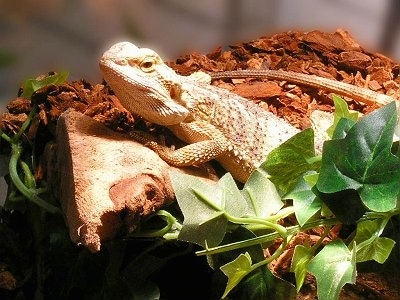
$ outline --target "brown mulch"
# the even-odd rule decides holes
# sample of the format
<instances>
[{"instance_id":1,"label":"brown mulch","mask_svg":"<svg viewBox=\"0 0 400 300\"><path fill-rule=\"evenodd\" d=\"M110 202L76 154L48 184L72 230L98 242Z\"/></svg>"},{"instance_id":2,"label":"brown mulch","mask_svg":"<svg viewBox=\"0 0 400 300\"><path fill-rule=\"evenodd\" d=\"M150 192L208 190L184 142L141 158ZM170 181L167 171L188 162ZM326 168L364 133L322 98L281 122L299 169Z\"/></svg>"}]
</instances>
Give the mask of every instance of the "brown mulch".
<instances>
[{"instance_id":1,"label":"brown mulch","mask_svg":"<svg viewBox=\"0 0 400 300\"><path fill-rule=\"evenodd\" d=\"M314 31L305 33L296 31L286 32L235 45L225 50L220 47L208 54L191 53L184 55L173 62L169 62L170 66L182 75L188 75L199 70L210 72L229 70L263 68L288 70L325 77L364 87L397 97L400 81L398 64L382 54L369 52L356 43L346 31L339 30L333 33ZM121 105L110 89L104 84L92 84L82 80L55 86L50 86L40 90L33 95L32 103L38 105L39 113L25 138L27 142L44 146L36 149L39 158L45 144L55 138L55 128L58 117L67 109L72 107L117 131L126 131L134 127L162 129L131 116ZM304 86L300 86L287 82L261 80L250 79L216 80L213 84L243 96L284 118L301 129L309 127L309 116L313 110L333 112L333 103L330 95L323 91ZM357 285L346 287L342 294L342 299L398 299L400 292L400 279L377 273L364 273L357 277ZM1 116L0 129L7 133L17 132L31 109L31 104L28 100L18 97L7 106L8 112ZM298 299L313 299L315 292L315 283L310 277ZM349 99L349 107L365 114L377 108L359 103ZM287 271L288 259L273 267L281 273ZM45 167L39 168L35 178L39 180L45 176ZM0 141L1 151L8 152L7 144Z\"/></svg>"},{"instance_id":2,"label":"brown mulch","mask_svg":"<svg viewBox=\"0 0 400 300\"><path fill-rule=\"evenodd\" d=\"M355 42L348 33L342 30L338 30L334 33L327 33L319 31L314 31L306 33L296 32L287 32L268 37L264 37L253 41L232 46L230 50L223 51L222 48L218 48L205 56L197 53L191 53L181 57L174 63L169 64L182 75L187 75L198 70L204 70L210 72L243 69L258 69L263 68L284 70L316 75L364 87L390 95L396 95L399 88L399 65L381 54L368 52ZM290 83L265 81L253 79L246 80L218 81L213 84L225 88L260 103L285 118L293 124L301 128L308 127L308 118L313 109L332 112L332 102L325 92L304 86L300 87ZM365 113L377 108L350 101L350 108Z\"/></svg>"}]
</instances>

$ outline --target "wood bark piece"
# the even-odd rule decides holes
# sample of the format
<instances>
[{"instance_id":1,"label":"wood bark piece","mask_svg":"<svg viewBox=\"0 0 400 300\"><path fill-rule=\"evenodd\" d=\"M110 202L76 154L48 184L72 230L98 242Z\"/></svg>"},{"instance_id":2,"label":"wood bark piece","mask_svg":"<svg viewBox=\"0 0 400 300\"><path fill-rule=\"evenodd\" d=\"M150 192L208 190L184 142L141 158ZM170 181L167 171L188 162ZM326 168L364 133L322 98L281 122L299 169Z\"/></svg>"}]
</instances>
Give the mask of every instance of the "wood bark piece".
<instances>
[{"instance_id":1,"label":"wood bark piece","mask_svg":"<svg viewBox=\"0 0 400 300\"><path fill-rule=\"evenodd\" d=\"M121 134L115 132L87 116L72 110L68 110L60 116L57 127L57 152L58 168L60 176L60 200L72 241L83 245L93 252L100 250L102 241L110 239L116 235L124 225L133 229L140 219L172 201L174 196L168 173L171 168L151 150Z\"/></svg>"}]
</instances>

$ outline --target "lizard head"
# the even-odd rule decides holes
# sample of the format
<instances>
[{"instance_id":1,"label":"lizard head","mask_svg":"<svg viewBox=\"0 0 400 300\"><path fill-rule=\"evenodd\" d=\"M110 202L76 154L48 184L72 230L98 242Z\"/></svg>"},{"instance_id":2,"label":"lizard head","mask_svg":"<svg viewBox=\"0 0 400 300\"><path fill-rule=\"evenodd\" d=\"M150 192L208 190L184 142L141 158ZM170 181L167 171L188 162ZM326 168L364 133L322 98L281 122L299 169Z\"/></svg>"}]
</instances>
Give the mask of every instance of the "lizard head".
<instances>
[{"instance_id":1,"label":"lizard head","mask_svg":"<svg viewBox=\"0 0 400 300\"><path fill-rule=\"evenodd\" d=\"M129 111L142 117L151 122L162 125L172 125L180 123L188 116L189 111L181 97L182 93L180 81L180 76L165 64L157 53L150 49L144 48L139 48L128 42L122 42L116 44L103 54L99 64L105 80L111 87L123 106Z\"/></svg>"}]
</instances>

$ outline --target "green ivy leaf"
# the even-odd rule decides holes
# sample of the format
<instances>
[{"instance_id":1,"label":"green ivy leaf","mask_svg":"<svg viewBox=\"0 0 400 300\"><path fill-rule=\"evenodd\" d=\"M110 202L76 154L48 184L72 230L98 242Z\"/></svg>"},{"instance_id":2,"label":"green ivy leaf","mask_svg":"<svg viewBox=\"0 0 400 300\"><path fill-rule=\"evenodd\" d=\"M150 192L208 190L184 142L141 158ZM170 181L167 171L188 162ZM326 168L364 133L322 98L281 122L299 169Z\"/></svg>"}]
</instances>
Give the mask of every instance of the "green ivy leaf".
<instances>
[{"instance_id":1,"label":"green ivy leaf","mask_svg":"<svg viewBox=\"0 0 400 300\"><path fill-rule=\"evenodd\" d=\"M349 130L357 123L352 120L344 118L340 119L337 125L333 134L332 139L341 139L345 138L349 131Z\"/></svg>"},{"instance_id":2,"label":"green ivy leaf","mask_svg":"<svg viewBox=\"0 0 400 300\"><path fill-rule=\"evenodd\" d=\"M41 88L52 84L57 85L61 84L65 82L69 74L69 73L65 71L66 72L55 73L57 74L47 76L42 79L36 80L38 79L29 79L24 82L23 88L23 92L21 96L22 97L29 99L35 91L36 91Z\"/></svg>"},{"instance_id":3,"label":"green ivy leaf","mask_svg":"<svg viewBox=\"0 0 400 300\"><path fill-rule=\"evenodd\" d=\"M311 170L318 170L320 166L320 159L315 157L314 142L314 131L310 128L297 134L273 150L267 155L267 160L259 167L264 170L269 174L269 178L279 189L285 193L289 191L293 185L297 182L299 176L304 173Z\"/></svg>"},{"instance_id":4,"label":"green ivy leaf","mask_svg":"<svg viewBox=\"0 0 400 300\"><path fill-rule=\"evenodd\" d=\"M322 216L324 212L324 207L328 208L338 220L345 224L351 224L356 222L364 215L367 210L361 199L357 190L352 189L339 191L339 192L327 194L321 193L318 189L314 189L314 191L323 202L324 206L321 211Z\"/></svg>"},{"instance_id":5,"label":"green ivy leaf","mask_svg":"<svg viewBox=\"0 0 400 300\"><path fill-rule=\"evenodd\" d=\"M232 299L271 299L278 300L295 299L296 294L296 290L294 286L290 283L284 280L273 275L271 271L265 266L253 270L250 274L249 274L240 282L235 291L231 293Z\"/></svg>"},{"instance_id":6,"label":"green ivy leaf","mask_svg":"<svg viewBox=\"0 0 400 300\"><path fill-rule=\"evenodd\" d=\"M357 228L356 235L353 240L356 244L357 262L361 262L370 260L374 260L381 264L384 263L389 256L395 243L392 239L380 236L387 223L388 219L377 219L375 220L366 220L358 223Z\"/></svg>"},{"instance_id":7,"label":"green ivy leaf","mask_svg":"<svg viewBox=\"0 0 400 300\"><path fill-rule=\"evenodd\" d=\"M305 277L307 273L307 267L309 262L312 258L314 254L311 248L301 245L296 245L293 255L291 265L290 271L295 273L296 283L297 292L299 291L303 284Z\"/></svg>"},{"instance_id":8,"label":"green ivy leaf","mask_svg":"<svg viewBox=\"0 0 400 300\"><path fill-rule=\"evenodd\" d=\"M226 231L227 221L220 213L217 214L215 209L198 199L197 195L193 191L193 189L204 191L210 190L210 193L214 192L215 187L212 185L204 183L197 178L183 173L174 171L175 172L170 172L170 177L179 206L181 209L184 216L184 221L183 226L179 235L179 239L201 245L204 247L208 246L216 246L221 242ZM221 201L222 196L220 192L214 194L214 201Z\"/></svg>"},{"instance_id":9,"label":"green ivy leaf","mask_svg":"<svg viewBox=\"0 0 400 300\"><path fill-rule=\"evenodd\" d=\"M219 210L232 216L237 217L242 217L247 210L247 203L243 196L241 192L238 188L235 181L230 173L227 173L220 179L216 185L216 188L221 191L222 197L222 202L220 203ZM209 194L209 199L212 199L213 194Z\"/></svg>"},{"instance_id":10,"label":"green ivy leaf","mask_svg":"<svg viewBox=\"0 0 400 300\"><path fill-rule=\"evenodd\" d=\"M241 192L243 196L246 200L248 205L247 206L248 209L246 213L247 216L255 216L261 218L270 216L278 211L282 208L284 204L281 200L281 198L274 184L268 179L268 175L261 169L256 169L251 175L245 184Z\"/></svg>"},{"instance_id":11,"label":"green ivy leaf","mask_svg":"<svg viewBox=\"0 0 400 300\"><path fill-rule=\"evenodd\" d=\"M223 252L207 256L207 260L211 268L215 270L231 263L244 253L246 253L251 259L252 264L261 262L265 260L263 249L260 244L252 245L237 249L232 249L231 251ZM236 286L234 295L231 295L233 299L243 299L237 293L241 294L256 293L263 295L273 287L267 285L266 281L270 280L267 273L265 277L262 276L264 267L263 267L253 269L249 276L255 280L250 280L247 276L242 280L236 281ZM228 244L240 241L245 241L257 236L253 232L242 226L238 226L232 230L229 230L224 237L222 244ZM233 289L235 285L231 281L232 285L228 289ZM266 297L262 298L257 297L254 299L263 299ZM254 276L258 278L258 282L254 277ZM214 275L218 276L218 272ZM222 272L220 276L223 276Z\"/></svg>"},{"instance_id":12,"label":"green ivy leaf","mask_svg":"<svg viewBox=\"0 0 400 300\"><path fill-rule=\"evenodd\" d=\"M342 287L347 283L355 283L356 277L356 260L355 251L350 251L341 240L336 240L326 245L308 264L307 270L316 277L318 290L318 298L322 300L329 300L338 299Z\"/></svg>"},{"instance_id":13,"label":"green ivy leaf","mask_svg":"<svg viewBox=\"0 0 400 300\"><path fill-rule=\"evenodd\" d=\"M259 244L243 247L229 251L219 253L212 255L207 255L207 260L209 264L212 269L218 269L222 266L230 262L236 258L241 254L247 252L251 257L253 263L257 263L261 261L265 260L263 249L263 247ZM233 228L231 227L229 231L225 235L221 244L224 245L237 242L249 240L257 236L250 230L243 226L236 226Z\"/></svg>"},{"instance_id":14,"label":"green ivy leaf","mask_svg":"<svg viewBox=\"0 0 400 300\"><path fill-rule=\"evenodd\" d=\"M317 185L318 190L323 193L328 194L346 190L357 190L364 205L372 211L385 212L395 208L400 187L400 159L391 153L392 142L394 131L394 127L397 121L397 116L395 103L393 102L381 108L366 116L356 123L348 132L345 138L327 141L324 144L321 169ZM343 207L344 211L348 208Z\"/></svg>"},{"instance_id":15,"label":"green ivy leaf","mask_svg":"<svg viewBox=\"0 0 400 300\"><path fill-rule=\"evenodd\" d=\"M252 259L248 252L241 254L234 260L226 264L220 268L224 274L228 277L228 282L222 298L225 298L232 289L237 286L240 288L240 299L292 299L295 294L295 289L291 284L281 279L274 276L268 268L264 266L254 269L252 266Z\"/></svg>"},{"instance_id":16,"label":"green ivy leaf","mask_svg":"<svg viewBox=\"0 0 400 300\"><path fill-rule=\"evenodd\" d=\"M321 200L316 196L312 189L315 183L315 182L310 186L303 175L299 179L299 180L292 190L283 197L283 199L293 199L293 206L295 211L295 215L301 227L313 216L320 210L323 204ZM310 171L304 176L311 175L317 175L315 171L314 172Z\"/></svg>"},{"instance_id":17,"label":"green ivy leaf","mask_svg":"<svg viewBox=\"0 0 400 300\"><path fill-rule=\"evenodd\" d=\"M344 118L352 121L353 125L358 119L358 112L353 112L349 110L346 102L340 97L334 94L333 96L333 100L335 108L334 119L333 125L332 125L327 129L327 133L330 138L333 138L333 134L338 124L340 119Z\"/></svg>"},{"instance_id":18,"label":"green ivy leaf","mask_svg":"<svg viewBox=\"0 0 400 300\"><path fill-rule=\"evenodd\" d=\"M223 295L222 298L225 298L230 291L248 274L252 271L251 265L252 261L250 255L246 252L245 254L241 254L234 260L224 265L220 268L224 274L228 277L228 282Z\"/></svg>"},{"instance_id":19,"label":"green ivy leaf","mask_svg":"<svg viewBox=\"0 0 400 300\"><path fill-rule=\"evenodd\" d=\"M179 234L179 239L198 244L205 248L219 245L225 234L228 221L224 215L227 214L238 217L240 217L247 211L247 204L237 187L235 182L229 172L225 175L215 184L205 183L197 177L174 171L170 173L171 182L174 189L177 200L184 216L183 226Z\"/></svg>"}]
</instances>

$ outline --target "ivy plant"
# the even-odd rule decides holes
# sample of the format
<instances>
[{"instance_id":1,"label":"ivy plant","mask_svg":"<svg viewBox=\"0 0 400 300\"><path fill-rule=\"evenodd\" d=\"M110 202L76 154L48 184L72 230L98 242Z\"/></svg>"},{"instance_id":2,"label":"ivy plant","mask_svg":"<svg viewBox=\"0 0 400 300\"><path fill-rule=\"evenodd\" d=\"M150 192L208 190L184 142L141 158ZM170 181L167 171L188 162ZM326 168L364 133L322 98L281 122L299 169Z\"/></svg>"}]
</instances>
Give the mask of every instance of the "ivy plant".
<instances>
[{"instance_id":1,"label":"ivy plant","mask_svg":"<svg viewBox=\"0 0 400 300\"><path fill-rule=\"evenodd\" d=\"M358 115L348 110L345 101L335 96L336 115L334 123L328 131L332 139L324 143L322 154L318 155L314 151L313 131L309 129L302 131L269 153L265 161L250 177L242 189L238 188L231 174L225 174L215 185L206 183L195 177L177 172L170 173L179 206L184 216L183 225L171 216L171 224L180 224L172 226L175 233L164 236L200 245L205 250L197 251L197 255L207 255L210 266L214 269L220 269L227 278L223 299L234 292L260 299L266 298L283 299L291 298L302 286L307 273L314 275L317 282L319 299L338 299L342 287L347 283L356 283L357 263L372 260L382 264L387 260L396 241L390 237L382 236L389 221L400 214L398 195L400 191L400 158L397 150L398 146L393 140L397 117L395 102L391 103L359 119ZM291 268L296 280L295 286L271 273L267 265L283 254L288 244L298 233L322 226L324 232L316 243L296 246L293 254ZM354 237L344 240L338 238L324 242L332 227L338 224L351 224L355 226ZM297 225L283 226L281 221L293 214L297 221ZM279 240L279 246L270 256L264 257L263 252Z\"/></svg>"},{"instance_id":2,"label":"ivy plant","mask_svg":"<svg viewBox=\"0 0 400 300\"><path fill-rule=\"evenodd\" d=\"M8 170L11 181L8 198L9 199L8 204L14 205L18 202L27 199L50 213L58 213L62 212L56 207L40 197L40 194L46 193L46 187L38 187L34 178L33 171L29 163L21 158L24 150L27 150L23 142L23 135L30 125L33 117L36 113L36 107L32 107L31 111L22 125L18 132L11 136L5 133L0 130L0 137L5 141L9 143L11 147L11 155L9 159ZM64 82L68 76L68 72L61 72L59 73L47 76L41 79L28 79L24 82L21 96L29 100L33 93L41 88L51 84L60 84ZM8 172L2 171L5 175Z\"/></svg>"}]
</instances>

